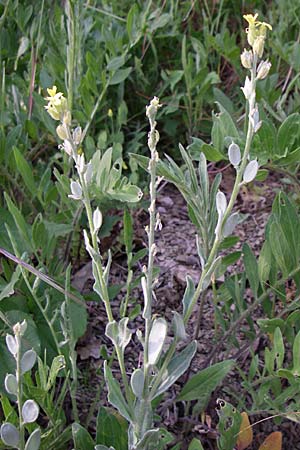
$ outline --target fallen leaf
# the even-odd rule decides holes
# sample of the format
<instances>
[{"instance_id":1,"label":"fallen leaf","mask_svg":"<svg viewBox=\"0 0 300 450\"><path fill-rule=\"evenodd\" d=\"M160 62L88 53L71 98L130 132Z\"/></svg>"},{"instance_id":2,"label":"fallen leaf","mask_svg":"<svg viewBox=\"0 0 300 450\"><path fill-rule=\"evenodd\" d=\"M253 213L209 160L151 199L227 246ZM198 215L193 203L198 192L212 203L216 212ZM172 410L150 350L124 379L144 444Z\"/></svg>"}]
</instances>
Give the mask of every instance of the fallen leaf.
<instances>
[{"instance_id":1,"label":"fallen leaf","mask_svg":"<svg viewBox=\"0 0 300 450\"><path fill-rule=\"evenodd\" d=\"M249 419L248 414L245 412L241 412L242 420L240 428L240 432L239 432L237 441L236 446L238 450L243 450L247 448L252 442L253 438L253 433L251 425Z\"/></svg>"},{"instance_id":2,"label":"fallen leaf","mask_svg":"<svg viewBox=\"0 0 300 450\"><path fill-rule=\"evenodd\" d=\"M282 433L280 432L273 432L267 437L263 443L259 448L259 450L282 450Z\"/></svg>"}]
</instances>

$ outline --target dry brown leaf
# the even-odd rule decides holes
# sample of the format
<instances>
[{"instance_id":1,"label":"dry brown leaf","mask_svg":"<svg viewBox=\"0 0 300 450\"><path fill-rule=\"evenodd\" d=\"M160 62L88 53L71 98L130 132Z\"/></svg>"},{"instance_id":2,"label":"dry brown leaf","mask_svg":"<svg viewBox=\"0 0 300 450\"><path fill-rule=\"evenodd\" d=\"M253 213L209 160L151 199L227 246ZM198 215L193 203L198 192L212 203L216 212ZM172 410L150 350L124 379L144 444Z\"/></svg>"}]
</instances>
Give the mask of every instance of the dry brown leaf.
<instances>
[{"instance_id":1,"label":"dry brown leaf","mask_svg":"<svg viewBox=\"0 0 300 450\"><path fill-rule=\"evenodd\" d=\"M249 419L248 414L245 412L241 412L242 420L240 428L240 432L239 432L237 441L236 446L238 450L243 450L247 448L252 442L253 438L253 433L251 425Z\"/></svg>"},{"instance_id":2,"label":"dry brown leaf","mask_svg":"<svg viewBox=\"0 0 300 450\"><path fill-rule=\"evenodd\" d=\"M273 432L267 437L263 443L259 448L259 450L282 450L282 433L280 432Z\"/></svg>"}]
</instances>

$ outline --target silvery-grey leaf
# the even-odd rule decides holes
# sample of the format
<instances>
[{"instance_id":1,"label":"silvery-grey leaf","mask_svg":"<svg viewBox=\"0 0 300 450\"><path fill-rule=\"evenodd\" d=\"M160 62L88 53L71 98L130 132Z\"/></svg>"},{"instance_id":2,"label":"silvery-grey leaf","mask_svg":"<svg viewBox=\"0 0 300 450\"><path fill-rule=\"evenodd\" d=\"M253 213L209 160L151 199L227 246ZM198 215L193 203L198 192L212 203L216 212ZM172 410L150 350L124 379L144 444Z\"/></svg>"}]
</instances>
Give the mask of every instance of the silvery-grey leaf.
<instances>
[{"instance_id":1,"label":"silvery-grey leaf","mask_svg":"<svg viewBox=\"0 0 300 450\"><path fill-rule=\"evenodd\" d=\"M32 432L27 441L25 446L25 450L39 450L41 441L41 432L39 428L37 428Z\"/></svg>"},{"instance_id":2,"label":"silvery-grey leaf","mask_svg":"<svg viewBox=\"0 0 300 450\"><path fill-rule=\"evenodd\" d=\"M186 287L183 298L182 302L183 304L183 315L185 319L185 315L188 310L192 300L195 293L195 286L192 278L188 275L187 274L186 281Z\"/></svg>"},{"instance_id":3,"label":"silvery-grey leaf","mask_svg":"<svg viewBox=\"0 0 300 450\"><path fill-rule=\"evenodd\" d=\"M240 148L237 144L233 143L231 143L228 150L228 155L230 163L235 167L238 166L241 160L241 153Z\"/></svg>"},{"instance_id":4,"label":"silvery-grey leaf","mask_svg":"<svg viewBox=\"0 0 300 450\"><path fill-rule=\"evenodd\" d=\"M151 392L151 399L155 398L164 392L172 386L179 377L187 370L196 351L197 347L197 341L193 341L185 347L181 352L173 357L168 365L166 370L163 372L161 381L157 389L153 392Z\"/></svg>"},{"instance_id":5,"label":"silvery-grey leaf","mask_svg":"<svg viewBox=\"0 0 300 450\"><path fill-rule=\"evenodd\" d=\"M38 417L39 413L39 407L35 401L33 400L27 400L24 404L22 408L22 417L24 421L24 423L31 423L35 422Z\"/></svg>"},{"instance_id":6,"label":"silvery-grey leaf","mask_svg":"<svg viewBox=\"0 0 300 450\"><path fill-rule=\"evenodd\" d=\"M123 352L130 341L132 333L131 332L127 327L128 321L128 317L127 317L122 318L118 324L116 321L110 322L107 324L105 333L107 337L111 339L115 346L121 348Z\"/></svg>"},{"instance_id":7,"label":"silvery-grey leaf","mask_svg":"<svg viewBox=\"0 0 300 450\"><path fill-rule=\"evenodd\" d=\"M175 311L173 311L173 319L172 324L173 322L174 333L178 340L185 341L187 337L186 334L184 322L182 315Z\"/></svg>"},{"instance_id":8,"label":"silvery-grey leaf","mask_svg":"<svg viewBox=\"0 0 300 450\"><path fill-rule=\"evenodd\" d=\"M144 384L144 373L142 369L138 368L132 374L130 382L134 394L137 398L141 398L142 394L143 394Z\"/></svg>"},{"instance_id":9,"label":"silvery-grey leaf","mask_svg":"<svg viewBox=\"0 0 300 450\"><path fill-rule=\"evenodd\" d=\"M97 207L95 211L93 213L93 224L96 231L98 231L100 228L102 224L102 214L98 207Z\"/></svg>"},{"instance_id":10,"label":"silvery-grey leaf","mask_svg":"<svg viewBox=\"0 0 300 450\"><path fill-rule=\"evenodd\" d=\"M211 281L211 277L213 273L217 268L219 264L220 264L222 259L220 255L219 257L217 257L211 265L209 270L206 275L203 281L202 289L204 290L210 285Z\"/></svg>"},{"instance_id":11,"label":"silvery-grey leaf","mask_svg":"<svg viewBox=\"0 0 300 450\"><path fill-rule=\"evenodd\" d=\"M16 355L18 350L18 344L16 339L14 336L7 334L6 337L6 343L7 347L11 354Z\"/></svg>"},{"instance_id":12,"label":"silvery-grey leaf","mask_svg":"<svg viewBox=\"0 0 300 450\"><path fill-rule=\"evenodd\" d=\"M163 347L167 332L167 321L163 318L158 318L154 320L150 333L148 345L148 361L150 365L155 365L157 362Z\"/></svg>"},{"instance_id":13,"label":"silvery-grey leaf","mask_svg":"<svg viewBox=\"0 0 300 450\"><path fill-rule=\"evenodd\" d=\"M259 166L257 160L253 160L249 162L246 167L243 176L243 181L246 183L248 183L254 180L257 174Z\"/></svg>"},{"instance_id":14,"label":"silvery-grey leaf","mask_svg":"<svg viewBox=\"0 0 300 450\"><path fill-rule=\"evenodd\" d=\"M21 370L22 374L26 373L27 371L31 370L34 365L36 361L36 357L37 357L36 353L33 349L31 350L26 351L22 357L21 362Z\"/></svg>"},{"instance_id":15,"label":"silvery-grey leaf","mask_svg":"<svg viewBox=\"0 0 300 450\"><path fill-rule=\"evenodd\" d=\"M6 423L1 425L1 429L0 432L2 441L7 445L14 447L17 447L19 443L20 437L19 431L18 430L15 426L10 423Z\"/></svg>"},{"instance_id":16,"label":"silvery-grey leaf","mask_svg":"<svg viewBox=\"0 0 300 450\"><path fill-rule=\"evenodd\" d=\"M146 277L144 276L142 276L141 280L141 284L143 292L144 300L144 308L142 317L145 319L150 319L151 317L151 299L149 299L147 288L147 284Z\"/></svg>"},{"instance_id":17,"label":"silvery-grey leaf","mask_svg":"<svg viewBox=\"0 0 300 450\"><path fill-rule=\"evenodd\" d=\"M240 220L240 216L238 212L235 212L228 218L224 226L222 231L223 237L225 237L230 236L233 232L236 226L239 224Z\"/></svg>"},{"instance_id":18,"label":"silvery-grey leaf","mask_svg":"<svg viewBox=\"0 0 300 450\"><path fill-rule=\"evenodd\" d=\"M203 247L201 246L198 234L196 234L196 243L198 254L200 261L202 271L203 270L205 265L205 260Z\"/></svg>"},{"instance_id":19,"label":"silvery-grey leaf","mask_svg":"<svg viewBox=\"0 0 300 450\"><path fill-rule=\"evenodd\" d=\"M160 434L160 429L151 429L146 431L141 440L139 440L135 446L134 445L133 450L144 450L150 448L158 448L155 446L157 446Z\"/></svg>"},{"instance_id":20,"label":"silvery-grey leaf","mask_svg":"<svg viewBox=\"0 0 300 450\"><path fill-rule=\"evenodd\" d=\"M226 210L227 204L227 202L226 197L224 193L220 191L218 191L216 197L216 206L219 216L223 216Z\"/></svg>"},{"instance_id":21,"label":"silvery-grey leaf","mask_svg":"<svg viewBox=\"0 0 300 450\"><path fill-rule=\"evenodd\" d=\"M5 378L5 388L8 393L13 395L17 395L18 384L17 381L16 376L12 374L7 374Z\"/></svg>"},{"instance_id":22,"label":"silvery-grey leaf","mask_svg":"<svg viewBox=\"0 0 300 450\"><path fill-rule=\"evenodd\" d=\"M70 184L71 193L73 193L67 196L76 200L80 200L82 197L82 189L80 184L78 183L80 182L74 181L72 180Z\"/></svg>"},{"instance_id":23,"label":"silvery-grey leaf","mask_svg":"<svg viewBox=\"0 0 300 450\"><path fill-rule=\"evenodd\" d=\"M106 383L108 390L108 399L111 404L118 410L120 414L124 417L130 422L131 422L134 415L131 406L127 404L127 403L123 395L119 384L117 380L113 378L112 372L108 365L106 360L104 363L104 374Z\"/></svg>"}]
</instances>

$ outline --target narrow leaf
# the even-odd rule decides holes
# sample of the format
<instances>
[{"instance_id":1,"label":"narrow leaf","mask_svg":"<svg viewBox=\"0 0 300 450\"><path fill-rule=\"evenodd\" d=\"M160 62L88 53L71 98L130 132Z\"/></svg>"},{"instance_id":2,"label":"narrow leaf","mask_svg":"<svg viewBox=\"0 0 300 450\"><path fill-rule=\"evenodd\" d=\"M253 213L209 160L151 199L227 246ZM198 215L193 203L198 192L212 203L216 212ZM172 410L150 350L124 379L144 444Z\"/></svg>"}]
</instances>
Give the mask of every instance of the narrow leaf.
<instances>
[{"instance_id":1,"label":"narrow leaf","mask_svg":"<svg viewBox=\"0 0 300 450\"><path fill-rule=\"evenodd\" d=\"M188 401L200 399L204 396L209 396L221 382L232 368L234 367L234 360L226 360L209 367L201 371L196 374L187 382L178 396L178 400Z\"/></svg>"}]
</instances>

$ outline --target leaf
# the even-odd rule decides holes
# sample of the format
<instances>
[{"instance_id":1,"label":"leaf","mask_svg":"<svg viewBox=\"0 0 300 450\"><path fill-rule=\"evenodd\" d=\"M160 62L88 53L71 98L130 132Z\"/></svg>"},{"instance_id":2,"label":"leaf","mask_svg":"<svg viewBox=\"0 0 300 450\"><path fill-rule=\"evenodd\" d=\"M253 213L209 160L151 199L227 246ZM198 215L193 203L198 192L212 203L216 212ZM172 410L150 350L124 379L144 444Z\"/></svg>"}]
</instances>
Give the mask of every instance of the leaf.
<instances>
[{"instance_id":1,"label":"leaf","mask_svg":"<svg viewBox=\"0 0 300 450\"><path fill-rule=\"evenodd\" d=\"M255 257L251 249L248 244L244 244L242 250L243 256L243 260L247 277L249 281L254 297L258 296L257 295L258 290L259 286L258 265Z\"/></svg>"},{"instance_id":2,"label":"leaf","mask_svg":"<svg viewBox=\"0 0 300 450\"><path fill-rule=\"evenodd\" d=\"M293 147L294 143L297 138L300 124L300 113L293 113L287 117L281 125L278 130L277 138L278 146L277 150L276 155L281 156L286 156L289 150Z\"/></svg>"},{"instance_id":3,"label":"leaf","mask_svg":"<svg viewBox=\"0 0 300 450\"><path fill-rule=\"evenodd\" d=\"M5 423L1 425L1 427L0 432L2 441L7 445L14 447L17 447L19 443L20 435L18 429L13 425L9 423Z\"/></svg>"},{"instance_id":4,"label":"leaf","mask_svg":"<svg viewBox=\"0 0 300 450\"><path fill-rule=\"evenodd\" d=\"M244 183L248 183L254 180L257 174L259 166L257 160L253 160L249 162L246 167L243 174L243 181Z\"/></svg>"},{"instance_id":5,"label":"leaf","mask_svg":"<svg viewBox=\"0 0 300 450\"><path fill-rule=\"evenodd\" d=\"M188 450L204 450L202 445L200 441L201 440L199 440L195 438L194 437L190 444L188 448Z\"/></svg>"},{"instance_id":6,"label":"leaf","mask_svg":"<svg viewBox=\"0 0 300 450\"><path fill-rule=\"evenodd\" d=\"M16 396L17 395L18 385L17 380L15 375L11 374L7 374L5 378L5 388L8 393Z\"/></svg>"},{"instance_id":7,"label":"leaf","mask_svg":"<svg viewBox=\"0 0 300 450\"><path fill-rule=\"evenodd\" d=\"M130 330L129 330L127 326L129 318L128 317L124 317L118 322L115 321L107 323L105 332L106 336L110 338L114 344L114 346L120 348L123 353L126 347L129 343L131 339L132 334Z\"/></svg>"},{"instance_id":8,"label":"leaf","mask_svg":"<svg viewBox=\"0 0 300 450\"><path fill-rule=\"evenodd\" d=\"M132 390L134 394L137 398L141 398L143 393L144 385L144 372L142 369L138 368L132 374L131 379L130 381Z\"/></svg>"},{"instance_id":9,"label":"leaf","mask_svg":"<svg viewBox=\"0 0 300 450\"><path fill-rule=\"evenodd\" d=\"M259 450L282 450L282 433L277 431L270 434L261 445L259 448Z\"/></svg>"},{"instance_id":10,"label":"leaf","mask_svg":"<svg viewBox=\"0 0 300 450\"><path fill-rule=\"evenodd\" d=\"M275 165L280 167L283 166L287 166L298 162L300 158L300 147L298 147L298 148L294 150L289 152L286 156L276 159L274 162Z\"/></svg>"},{"instance_id":11,"label":"leaf","mask_svg":"<svg viewBox=\"0 0 300 450\"><path fill-rule=\"evenodd\" d=\"M111 404L120 412L120 414L130 422L131 422L133 417L133 413L130 407L127 403L121 391L120 385L119 385L118 381L113 378L112 372L108 365L106 360L104 363L104 374L106 383L108 390L108 399Z\"/></svg>"},{"instance_id":12,"label":"leaf","mask_svg":"<svg viewBox=\"0 0 300 450\"><path fill-rule=\"evenodd\" d=\"M127 422L123 421L125 420L115 412L111 412L109 408L105 408L101 406L98 413L97 417L96 434L96 443L108 446L112 446L119 450L127 450L128 446L127 431Z\"/></svg>"},{"instance_id":13,"label":"leaf","mask_svg":"<svg viewBox=\"0 0 300 450\"><path fill-rule=\"evenodd\" d=\"M124 81L125 81L127 77L128 77L132 70L132 67L127 67L129 68L121 69L117 70L111 78L109 84L110 85L114 85L119 84Z\"/></svg>"},{"instance_id":14,"label":"leaf","mask_svg":"<svg viewBox=\"0 0 300 450\"><path fill-rule=\"evenodd\" d=\"M28 37L24 36L22 36L20 40L20 44L19 45L17 54L14 65L14 69L15 71L17 70L18 62L19 58L26 52L30 44L30 41Z\"/></svg>"},{"instance_id":15,"label":"leaf","mask_svg":"<svg viewBox=\"0 0 300 450\"><path fill-rule=\"evenodd\" d=\"M200 154L203 153L208 161L218 162L225 159L225 156L216 148L212 145L210 144L206 144L205 142L198 138L194 137L192 137L192 144L190 144L187 148L192 159L197 161L200 158Z\"/></svg>"},{"instance_id":16,"label":"leaf","mask_svg":"<svg viewBox=\"0 0 300 450\"><path fill-rule=\"evenodd\" d=\"M33 400L26 400L22 408L22 416L24 423L32 423L36 421L38 417L39 413L39 407L35 401Z\"/></svg>"},{"instance_id":17,"label":"leaf","mask_svg":"<svg viewBox=\"0 0 300 450\"><path fill-rule=\"evenodd\" d=\"M157 388L155 392L151 392L151 398L152 400L157 397L171 387L179 377L187 370L196 351L197 347L196 341L193 341L188 345L178 354L173 357L167 367L162 376L162 380ZM158 375L161 373L159 371Z\"/></svg>"},{"instance_id":18,"label":"leaf","mask_svg":"<svg viewBox=\"0 0 300 450\"><path fill-rule=\"evenodd\" d=\"M230 115L222 105L218 102L216 102L219 108L220 112L213 115L212 140L212 144L221 154L225 154L223 153L225 142L225 138L231 138L231 140L238 142L240 138L239 133Z\"/></svg>"},{"instance_id":19,"label":"leaf","mask_svg":"<svg viewBox=\"0 0 300 450\"><path fill-rule=\"evenodd\" d=\"M176 311L172 311L173 313L173 318L172 323L175 335L179 342L180 341L184 341L187 339L185 327L184 323L183 316Z\"/></svg>"},{"instance_id":20,"label":"leaf","mask_svg":"<svg viewBox=\"0 0 300 450\"><path fill-rule=\"evenodd\" d=\"M248 415L245 411L241 413L242 421L236 444L237 450L243 450L250 446L253 440L253 432L252 427L250 423Z\"/></svg>"},{"instance_id":21,"label":"leaf","mask_svg":"<svg viewBox=\"0 0 300 450\"><path fill-rule=\"evenodd\" d=\"M81 425L77 423L73 423L72 426L72 435L74 443L75 450L94 450L95 445L92 438L86 429L81 426Z\"/></svg>"},{"instance_id":22,"label":"leaf","mask_svg":"<svg viewBox=\"0 0 300 450\"><path fill-rule=\"evenodd\" d=\"M25 450L39 450L41 441L41 432L39 428L37 428L32 432L27 441L25 446Z\"/></svg>"},{"instance_id":23,"label":"leaf","mask_svg":"<svg viewBox=\"0 0 300 450\"><path fill-rule=\"evenodd\" d=\"M22 154L18 148L14 147L13 150L17 168L23 180L25 185L29 191L32 197L32 199L36 196L37 190L34 179L33 175L33 171L29 164Z\"/></svg>"},{"instance_id":24,"label":"leaf","mask_svg":"<svg viewBox=\"0 0 300 450\"><path fill-rule=\"evenodd\" d=\"M241 424L242 420L241 414L229 403L221 399L217 399L217 403L220 408L216 410L219 417L218 430L220 434L218 441L218 450L230 450L234 448L237 439L237 435L240 429Z\"/></svg>"},{"instance_id":25,"label":"leaf","mask_svg":"<svg viewBox=\"0 0 300 450\"><path fill-rule=\"evenodd\" d=\"M31 240L30 229L23 216L19 210L14 204L6 192L4 195L8 208L9 211L13 217L14 220L17 228L23 240L26 244L27 248L32 252L33 250Z\"/></svg>"},{"instance_id":26,"label":"leaf","mask_svg":"<svg viewBox=\"0 0 300 450\"><path fill-rule=\"evenodd\" d=\"M134 450L156 449L157 447L158 442L160 434L160 429L150 429L145 432L141 440L139 440L136 445L135 443Z\"/></svg>"},{"instance_id":27,"label":"leaf","mask_svg":"<svg viewBox=\"0 0 300 450\"><path fill-rule=\"evenodd\" d=\"M234 360L226 360L221 362L202 370L190 378L190 379L185 385L177 398L183 401L189 401L201 399L210 397L211 394L234 366Z\"/></svg>"},{"instance_id":28,"label":"leaf","mask_svg":"<svg viewBox=\"0 0 300 450\"><path fill-rule=\"evenodd\" d=\"M277 327L274 334L273 349L275 357L277 368L277 370L281 369L283 363L285 351L283 339L281 331L279 327Z\"/></svg>"},{"instance_id":29,"label":"leaf","mask_svg":"<svg viewBox=\"0 0 300 450\"><path fill-rule=\"evenodd\" d=\"M126 56L122 55L118 57L116 57L111 59L107 65L107 70L111 71L115 71L121 67L125 64L125 57Z\"/></svg>"},{"instance_id":30,"label":"leaf","mask_svg":"<svg viewBox=\"0 0 300 450\"><path fill-rule=\"evenodd\" d=\"M300 331L299 331L296 336L293 345L293 372L295 376L300 376Z\"/></svg>"},{"instance_id":31,"label":"leaf","mask_svg":"<svg viewBox=\"0 0 300 450\"><path fill-rule=\"evenodd\" d=\"M264 283L268 280L272 263L272 252L268 241L266 240L263 245L258 259L258 274L259 280L263 283Z\"/></svg>"},{"instance_id":32,"label":"leaf","mask_svg":"<svg viewBox=\"0 0 300 450\"><path fill-rule=\"evenodd\" d=\"M23 374L31 370L35 364L37 355L35 351L33 350L27 350L22 357L21 362L21 370L22 374Z\"/></svg>"},{"instance_id":33,"label":"leaf","mask_svg":"<svg viewBox=\"0 0 300 450\"><path fill-rule=\"evenodd\" d=\"M155 365L157 362L162 351L165 340L167 333L167 321L163 318L158 318L153 321L149 337L148 346L148 363L151 365Z\"/></svg>"},{"instance_id":34,"label":"leaf","mask_svg":"<svg viewBox=\"0 0 300 450\"><path fill-rule=\"evenodd\" d=\"M195 292L195 286L192 278L188 275L187 274L186 281L186 287L183 298L182 302L183 304L183 315L185 319L185 315L188 310L193 297Z\"/></svg>"}]
</instances>

